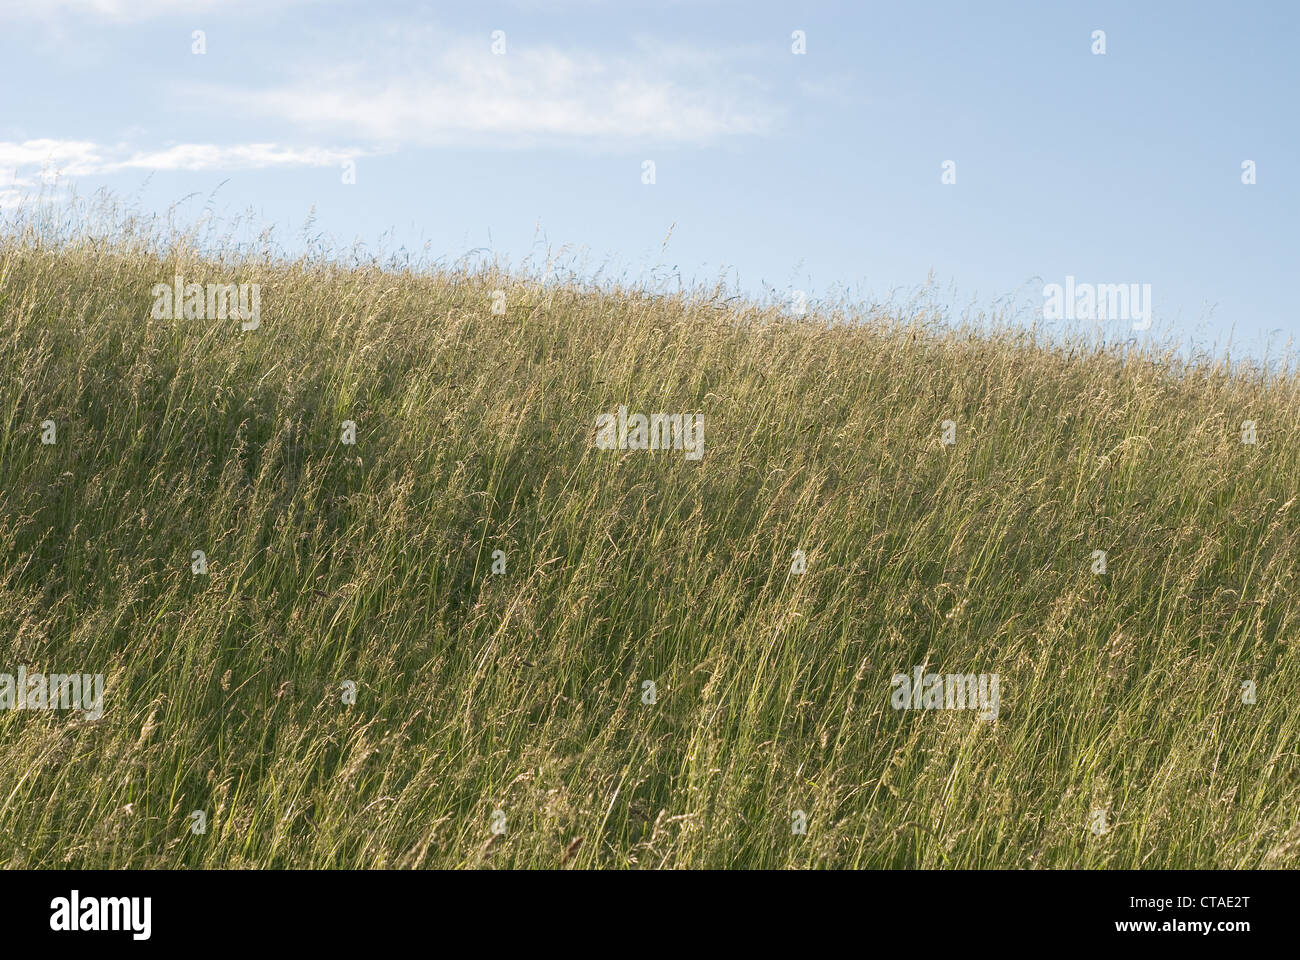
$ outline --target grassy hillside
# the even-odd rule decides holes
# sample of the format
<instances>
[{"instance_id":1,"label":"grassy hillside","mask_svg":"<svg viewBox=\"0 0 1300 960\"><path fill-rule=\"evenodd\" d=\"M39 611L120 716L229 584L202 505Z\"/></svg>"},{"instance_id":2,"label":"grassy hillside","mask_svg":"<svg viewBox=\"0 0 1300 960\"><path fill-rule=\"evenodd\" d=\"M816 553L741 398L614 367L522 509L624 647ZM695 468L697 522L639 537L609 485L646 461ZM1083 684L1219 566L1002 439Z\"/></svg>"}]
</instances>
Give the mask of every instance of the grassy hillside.
<instances>
[{"instance_id":1,"label":"grassy hillside","mask_svg":"<svg viewBox=\"0 0 1300 960\"><path fill-rule=\"evenodd\" d=\"M1046 347L1021 335L944 332L916 318L868 314L847 325L712 298L583 292L484 272L412 272L199 254L137 238L40 243L29 233L0 243L0 671L103 673L103 717L71 711L0 710L0 864L10 867L1295 867L1300 864L1299 445L1297 382L1092 348ZM595 418L624 404L633 412L702 414L704 455L595 448ZM237 320L152 319L153 286L186 281L260 284L261 326L245 332ZM916 669L999 676L999 712L893 709L891 678Z\"/></svg>"}]
</instances>

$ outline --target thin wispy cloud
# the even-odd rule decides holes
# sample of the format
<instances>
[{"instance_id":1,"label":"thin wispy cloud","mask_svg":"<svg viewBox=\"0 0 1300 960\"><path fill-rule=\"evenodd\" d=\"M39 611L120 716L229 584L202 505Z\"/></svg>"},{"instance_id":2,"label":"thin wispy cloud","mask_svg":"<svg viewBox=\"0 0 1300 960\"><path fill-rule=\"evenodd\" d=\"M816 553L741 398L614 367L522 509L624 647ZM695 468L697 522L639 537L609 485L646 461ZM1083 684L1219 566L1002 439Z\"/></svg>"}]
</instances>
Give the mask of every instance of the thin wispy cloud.
<instances>
[{"instance_id":1,"label":"thin wispy cloud","mask_svg":"<svg viewBox=\"0 0 1300 960\"><path fill-rule=\"evenodd\" d=\"M20 143L0 141L0 171L14 171L15 180L24 173L47 171L55 171L68 176L78 176L96 172L103 163L102 148L89 141L71 140L35 139Z\"/></svg>"},{"instance_id":2,"label":"thin wispy cloud","mask_svg":"<svg viewBox=\"0 0 1300 960\"><path fill-rule=\"evenodd\" d=\"M0 142L0 208L12 207L42 182L49 183L59 179L113 174L131 171L244 171L295 168L338 167L346 161L367 155L374 151L312 147L297 148L268 143L228 144L177 144L150 150L114 145L110 146L82 140L35 139L22 142Z\"/></svg>"},{"instance_id":3,"label":"thin wispy cloud","mask_svg":"<svg viewBox=\"0 0 1300 960\"><path fill-rule=\"evenodd\" d=\"M178 144L155 150L133 149L119 145L108 146L86 141L39 139L20 143L0 141L0 170L39 171L46 176L80 176L115 173L132 169L169 171L252 170L292 167L317 167L336 166L368 151L319 148L295 148L266 143L220 145L212 144Z\"/></svg>"},{"instance_id":4,"label":"thin wispy cloud","mask_svg":"<svg viewBox=\"0 0 1300 960\"><path fill-rule=\"evenodd\" d=\"M298 6L331 0L0 0L0 19L21 20L66 21L77 18L86 18L108 22L137 22L167 17L190 17L207 13L250 13L276 6Z\"/></svg>"},{"instance_id":5,"label":"thin wispy cloud","mask_svg":"<svg viewBox=\"0 0 1300 960\"><path fill-rule=\"evenodd\" d=\"M203 171L214 170L255 170L294 167L332 167L361 155L367 151L318 148L292 148L266 143L226 145L200 144L180 144L156 151L136 153L128 158L109 165L106 171L134 169Z\"/></svg>"},{"instance_id":6,"label":"thin wispy cloud","mask_svg":"<svg viewBox=\"0 0 1300 960\"><path fill-rule=\"evenodd\" d=\"M394 145L436 145L466 143L484 146L524 146L570 140L618 142L695 143L768 133L779 121L780 111L754 81L714 58L689 59L674 47L673 56L658 60L651 49L620 57L510 43L504 55L493 55L487 36L473 40L461 38L440 50L407 37L410 52L398 51L354 65L301 70L291 82L255 89L210 86L200 92L216 103L272 119L320 135Z\"/></svg>"}]
</instances>

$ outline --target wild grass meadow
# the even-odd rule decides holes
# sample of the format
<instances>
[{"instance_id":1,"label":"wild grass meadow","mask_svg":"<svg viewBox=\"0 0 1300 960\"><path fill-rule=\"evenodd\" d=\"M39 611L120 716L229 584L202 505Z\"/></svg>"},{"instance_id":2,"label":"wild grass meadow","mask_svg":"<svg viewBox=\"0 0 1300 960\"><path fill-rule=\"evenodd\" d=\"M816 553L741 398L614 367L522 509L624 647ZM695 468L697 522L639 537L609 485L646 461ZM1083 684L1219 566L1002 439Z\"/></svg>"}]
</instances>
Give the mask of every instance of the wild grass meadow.
<instances>
[{"instance_id":1,"label":"wild grass meadow","mask_svg":"<svg viewBox=\"0 0 1300 960\"><path fill-rule=\"evenodd\" d=\"M487 266L429 268L202 244L134 224L55 230L13 223L0 241L0 672L102 674L102 712L11 707L0 711L0 865L11 868L1293 868L1300 864L1299 385L1295 375L1176 352L937 323L922 309L789 309L697 291L671 293L555 282ZM701 452L598 447L597 419L634 413L696 414ZM250 330L236 318L158 316L157 285L258 284L261 316ZM923 674L997 677L995 709L896 709L897 679Z\"/></svg>"}]
</instances>

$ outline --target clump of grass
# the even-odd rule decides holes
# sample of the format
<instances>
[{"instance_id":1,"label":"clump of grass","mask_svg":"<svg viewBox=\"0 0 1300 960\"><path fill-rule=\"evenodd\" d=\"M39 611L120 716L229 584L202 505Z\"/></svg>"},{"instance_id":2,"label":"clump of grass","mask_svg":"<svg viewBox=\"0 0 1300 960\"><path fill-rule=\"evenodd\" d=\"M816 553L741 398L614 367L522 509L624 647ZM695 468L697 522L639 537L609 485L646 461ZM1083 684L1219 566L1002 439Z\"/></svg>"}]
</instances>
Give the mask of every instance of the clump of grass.
<instances>
[{"instance_id":1,"label":"clump of grass","mask_svg":"<svg viewBox=\"0 0 1300 960\"><path fill-rule=\"evenodd\" d=\"M11 867L1295 867L1300 860L1296 615L1300 465L1296 377L1164 352L934 326L919 315L815 310L804 318L715 296L548 284L491 267L431 269L267 255L264 249L206 246L134 223L108 231L29 224L0 242L0 668L105 674L104 714L0 710L0 864ZM623 404L642 412L700 412L705 455L594 449L594 418ZM258 282L262 323L151 319L152 287L179 275L196 282ZM891 677L915 667L1001 677L998 719L966 711L891 709ZM205 551L208 574L192 574L192 551ZM342 421L357 424L356 445L340 442ZM955 424L956 443L940 442L942 420Z\"/></svg>"}]
</instances>

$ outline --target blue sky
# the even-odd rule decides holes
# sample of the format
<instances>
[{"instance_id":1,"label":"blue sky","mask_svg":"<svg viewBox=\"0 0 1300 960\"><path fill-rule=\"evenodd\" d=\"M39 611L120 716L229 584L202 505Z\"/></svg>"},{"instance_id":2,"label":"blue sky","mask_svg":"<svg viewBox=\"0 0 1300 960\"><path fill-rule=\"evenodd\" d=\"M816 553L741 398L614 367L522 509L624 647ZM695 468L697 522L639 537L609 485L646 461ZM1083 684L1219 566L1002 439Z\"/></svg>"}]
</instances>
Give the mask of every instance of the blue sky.
<instances>
[{"instance_id":1,"label":"blue sky","mask_svg":"<svg viewBox=\"0 0 1300 960\"><path fill-rule=\"evenodd\" d=\"M1010 302L1034 315L1047 282L1150 283L1156 328L1211 347L1232 338L1258 354L1300 334L1295 278L1300 271L1299 3L883 3L563 2L390 3L341 0L0 0L0 208L11 208L50 179L85 196L104 186L142 209L164 211L185 197L180 216L253 214L293 250L314 207L312 234L389 251L403 247L448 260L483 249L515 264L550 247L588 274L727 283L752 294L905 298L934 280L932 299L960 311ZM1257 183L1242 184L1242 162L1254 161ZM1093 31L1105 30L1106 54L1093 54ZM806 54L792 53L793 31L805 31ZM944 161L955 163L956 183L941 183ZM194 54L193 31L203 30L206 53ZM493 53L493 31L504 31L505 53ZM642 183L645 160L654 162L655 183ZM356 183L343 183L346 161L355 161Z\"/></svg>"}]
</instances>

